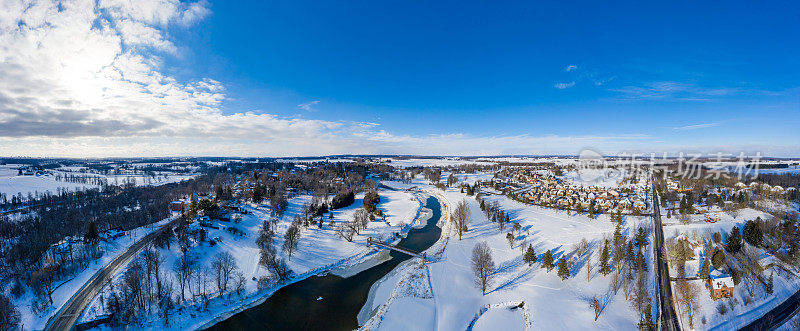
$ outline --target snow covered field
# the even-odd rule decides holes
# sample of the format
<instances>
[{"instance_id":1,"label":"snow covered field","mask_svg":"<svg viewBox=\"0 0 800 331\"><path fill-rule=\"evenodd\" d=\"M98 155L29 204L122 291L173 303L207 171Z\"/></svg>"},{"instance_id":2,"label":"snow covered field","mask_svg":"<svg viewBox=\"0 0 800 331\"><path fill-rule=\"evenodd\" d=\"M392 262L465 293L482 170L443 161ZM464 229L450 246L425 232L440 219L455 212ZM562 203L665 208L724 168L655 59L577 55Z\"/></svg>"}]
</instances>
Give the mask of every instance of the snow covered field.
<instances>
[{"instance_id":1,"label":"snow covered field","mask_svg":"<svg viewBox=\"0 0 800 331\"><path fill-rule=\"evenodd\" d=\"M57 193L59 189L66 189L72 191L100 187L96 185L58 181L52 176L47 175L37 176L17 176L18 172L17 169L19 165L6 164L8 165L0 165L0 193L5 194L9 200L11 196L20 193L23 195L23 199L27 199L28 194L35 194L35 192L43 193L48 191L53 194Z\"/></svg>"},{"instance_id":2,"label":"snow covered field","mask_svg":"<svg viewBox=\"0 0 800 331\"><path fill-rule=\"evenodd\" d=\"M255 242L262 222L269 218L269 208L250 205L245 207L248 212L237 225L231 222L214 222L220 229L209 229L208 238L215 240L218 244L211 247L207 241L191 248L189 252L200 265L208 266L216 254L224 251L232 254L246 281L243 293L224 298L217 297L213 284L207 285L212 298L207 311L199 310L200 300L187 291L187 301L178 305L178 311L170 318L171 328L196 329L214 320L231 314L245 307L257 304L277 290L279 286L258 290L256 279L267 274L267 270L258 264L259 250ZM377 207L387 215L386 221L374 221L350 242L341 239L329 225L330 220L325 216L323 229L312 226L303 230L297 249L289 260L289 265L296 275L292 282L326 271L354 266L375 256L375 251L365 245L368 237L383 240L391 239L394 233L405 233L413 226L422 203L415 195L401 191L382 190L378 192L381 200ZM284 234L295 214L301 214L303 205L311 201L311 196L302 195L291 199L286 213L278 225L275 245L281 258L289 258L281 249ZM357 208L363 205L363 194L359 194L351 206L334 211L334 223L349 221ZM177 244L170 248L159 248L160 253L165 257L164 267L169 270L181 254ZM82 321L92 320L103 313L98 296L82 316ZM164 323L158 316L146 316L142 326L146 328L160 327ZM239 236L227 230L234 226L247 235ZM120 281L122 273L114 281ZM107 289L101 293L107 296Z\"/></svg>"},{"instance_id":3,"label":"snow covered field","mask_svg":"<svg viewBox=\"0 0 800 331\"><path fill-rule=\"evenodd\" d=\"M21 165L8 164L0 166L0 193L5 194L9 200L12 195L22 194L23 199L27 199L29 194L50 192L52 194L57 194L59 190L67 190L72 191L97 188L101 185L90 183L69 182L62 180L58 180L57 176L85 176L105 179L109 185L120 185L133 181L137 186L150 185L161 185L191 179L195 175L188 175L168 173L159 174L155 176L137 175L108 175L80 172L78 171L84 168L78 167L66 168L74 171L64 171L50 170L46 173L41 175L28 175L18 176L17 168Z\"/></svg>"},{"instance_id":4,"label":"snow covered field","mask_svg":"<svg viewBox=\"0 0 800 331\"><path fill-rule=\"evenodd\" d=\"M363 329L405 330L416 329L465 330L475 320L474 329L511 330L524 328L523 312L519 310L511 310L504 304L524 302L533 329L551 330L595 329L635 330L638 317L620 289L617 295L609 294L609 276L598 275L596 266L587 282L585 258L572 260L573 245L586 238L595 254L594 265L603 238L612 236L615 228L606 214L590 220L586 215L569 215L565 212L518 203L502 196L486 196L487 201L498 201L511 216L511 223L520 223L522 230L511 248L506 237L507 230L502 232L485 217L474 198L463 195L456 189L449 189L441 194L450 205L465 199L471 212L469 229L460 241L455 233L444 234L441 242L448 242L444 251L421 269L414 264L400 265L404 270L386 277L374 290L376 298L367 309L375 312ZM488 243L497 268L495 281L484 296L474 284L470 263L472 247L483 240ZM538 262L531 267L522 261L522 242L533 244L539 262L545 250L551 249L556 260L566 253L568 257L571 277L562 282L555 270L548 273ZM593 295L609 295L613 298L596 322L586 299ZM650 218L626 216L623 234L630 235L639 225L647 226ZM412 185L434 189L420 181L411 184L383 183L390 186L402 187ZM427 251L429 256L433 256L437 249L436 245ZM646 259L651 260L650 245L646 251ZM482 312L483 308L502 306Z\"/></svg>"}]
</instances>

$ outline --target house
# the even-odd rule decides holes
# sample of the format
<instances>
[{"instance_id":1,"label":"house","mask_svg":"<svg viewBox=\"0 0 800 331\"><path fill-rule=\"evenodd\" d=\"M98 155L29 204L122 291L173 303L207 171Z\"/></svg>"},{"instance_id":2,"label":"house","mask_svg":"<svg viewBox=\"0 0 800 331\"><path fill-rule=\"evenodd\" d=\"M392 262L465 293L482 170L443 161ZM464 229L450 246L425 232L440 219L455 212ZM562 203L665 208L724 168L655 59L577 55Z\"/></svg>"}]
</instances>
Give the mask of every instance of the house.
<instances>
[{"instance_id":1,"label":"house","mask_svg":"<svg viewBox=\"0 0 800 331\"><path fill-rule=\"evenodd\" d=\"M169 210L172 212L182 212L185 210L186 204L182 201L172 201L169 206Z\"/></svg>"},{"instance_id":2,"label":"house","mask_svg":"<svg viewBox=\"0 0 800 331\"><path fill-rule=\"evenodd\" d=\"M114 240L125 235L125 231L122 231L121 227L116 227L116 228L104 231L99 234L100 240L107 242L107 241Z\"/></svg>"},{"instance_id":3,"label":"house","mask_svg":"<svg viewBox=\"0 0 800 331\"><path fill-rule=\"evenodd\" d=\"M710 294L711 298L715 300L723 298L729 298L733 296L734 283L732 278L729 276L724 276L722 277L714 278L709 280L709 286Z\"/></svg>"}]
</instances>

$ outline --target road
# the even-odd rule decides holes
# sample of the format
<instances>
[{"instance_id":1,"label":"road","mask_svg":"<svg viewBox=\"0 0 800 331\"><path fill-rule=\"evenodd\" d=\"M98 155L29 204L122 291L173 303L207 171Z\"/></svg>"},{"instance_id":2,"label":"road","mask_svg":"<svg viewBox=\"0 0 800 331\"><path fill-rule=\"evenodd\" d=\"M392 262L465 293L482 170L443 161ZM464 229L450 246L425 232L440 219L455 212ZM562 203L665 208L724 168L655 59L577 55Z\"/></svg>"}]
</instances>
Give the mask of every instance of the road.
<instances>
[{"instance_id":1,"label":"road","mask_svg":"<svg viewBox=\"0 0 800 331\"><path fill-rule=\"evenodd\" d=\"M67 331L72 329L85 308L90 304L94 297L98 294L105 284L127 264L131 259L137 255L140 250L150 244L160 232L164 231L168 227L175 225L181 218L176 218L155 231L145 236L128 248L102 269L97 271L93 277L86 283L82 287L62 308L56 315L49 320L45 329L50 330Z\"/></svg>"},{"instance_id":2,"label":"road","mask_svg":"<svg viewBox=\"0 0 800 331\"><path fill-rule=\"evenodd\" d=\"M788 298L782 303L758 319L739 330L747 331L766 330L773 330L787 322L800 310L800 290Z\"/></svg>"},{"instance_id":3,"label":"road","mask_svg":"<svg viewBox=\"0 0 800 331\"><path fill-rule=\"evenodd\" d=\"M658 197L655 191L655 187L653 184L653 197L652 201L653 205L653 211L652 215L654 223L654 246L655 268L658 278L658 287L657 291L658 307L658 325L660 330L673 331L679 331L680 327L678 321L672 302L671 286L668 268L663 254L664 243L663 230L661 221L660 208Z\"/></svg>"}]
</instances>

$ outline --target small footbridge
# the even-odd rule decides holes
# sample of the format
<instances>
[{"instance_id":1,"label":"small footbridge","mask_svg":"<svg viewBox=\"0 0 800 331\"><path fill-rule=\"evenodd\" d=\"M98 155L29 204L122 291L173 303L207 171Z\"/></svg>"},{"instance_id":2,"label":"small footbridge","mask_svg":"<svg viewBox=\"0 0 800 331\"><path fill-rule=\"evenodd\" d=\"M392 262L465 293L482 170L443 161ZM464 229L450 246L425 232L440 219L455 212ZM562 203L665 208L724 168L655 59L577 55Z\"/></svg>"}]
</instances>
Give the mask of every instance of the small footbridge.
<instances>
[{"instance_id":1,"label":"small footbridge","mask_svg":"<svg viewBox=\"0 0 800 331\"><path fill-rule=\"evenodd\" d=\"M423 251L423 253L416 252L412 250L393 245L386 244L380 241L372 240L372 238L368 238L367 242L367 246L374 245L378 247L392 250L409 255L420 258L422 259L423 263L426 262L426 255Z\"/></svg>"}]
</instances>

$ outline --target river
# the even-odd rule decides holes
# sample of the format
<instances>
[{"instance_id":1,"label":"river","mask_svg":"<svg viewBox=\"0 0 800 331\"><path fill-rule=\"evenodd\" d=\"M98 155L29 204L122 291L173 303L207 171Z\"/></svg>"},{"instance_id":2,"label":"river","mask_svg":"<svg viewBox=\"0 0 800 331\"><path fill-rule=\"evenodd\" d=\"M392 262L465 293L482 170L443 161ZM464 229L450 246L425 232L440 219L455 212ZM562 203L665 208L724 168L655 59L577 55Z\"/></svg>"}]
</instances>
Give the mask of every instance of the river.
<instances>
[{"instance_id":1,"label":"river","mask_svg":"<svg viewBox=\"0 0 800 331\"><path fill-rule=\"evenodd\" d=\"M206 330L352 330L358 327L357 315L366 301L371 286L390 272L400 263L412 257L391 250L391 259L347 278L331 274L316 276L285 286L277 291L263 303L236 314L225 320L218 323ZM398 245L418 252L422 252L432 246L440 238L441 230L437 225L441 216L441 207L438 199L431 196L426 201L425 207L433 211L424 228L411 229Z\"/></svg>"}]
</instances>

